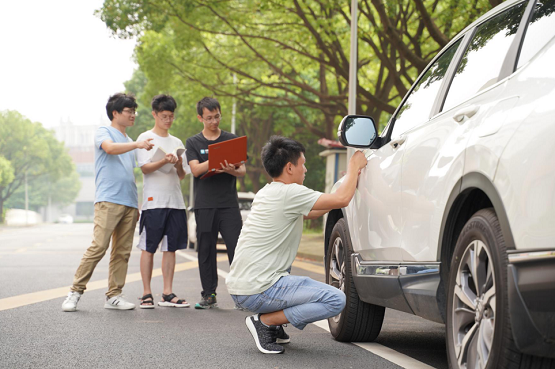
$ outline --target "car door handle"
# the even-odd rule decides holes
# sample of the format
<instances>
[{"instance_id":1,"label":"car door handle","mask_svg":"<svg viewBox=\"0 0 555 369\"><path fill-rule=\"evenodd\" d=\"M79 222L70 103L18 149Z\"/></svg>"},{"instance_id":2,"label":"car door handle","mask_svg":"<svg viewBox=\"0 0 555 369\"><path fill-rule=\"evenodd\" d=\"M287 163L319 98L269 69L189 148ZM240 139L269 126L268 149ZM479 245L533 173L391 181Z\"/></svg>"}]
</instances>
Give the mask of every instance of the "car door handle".
<instances>
[{"instance_id":1,"label":"car door handle","mask_svg":"<svg viewBox=\"0 0 555 369\"><path fill-rule=\"evenodd\" d=\"M463 108L456 112L453 117L454 120L459 123L463 122L465 116L469 118L470 118L476 114L479 110L480 106L476 105L470 105L468 106Z\"/></svg>"},{"instance_id":2,"label":"car door handle","mask_svg":"<svg viewBox=\"0 0 555 369\"><path fill-rule=\"evenodd\" d=\"M402 136L397 139L390 142L390 145L395 149L396 149L400 146L406 141L406 137Z\"/></svg>"}]
</instances>

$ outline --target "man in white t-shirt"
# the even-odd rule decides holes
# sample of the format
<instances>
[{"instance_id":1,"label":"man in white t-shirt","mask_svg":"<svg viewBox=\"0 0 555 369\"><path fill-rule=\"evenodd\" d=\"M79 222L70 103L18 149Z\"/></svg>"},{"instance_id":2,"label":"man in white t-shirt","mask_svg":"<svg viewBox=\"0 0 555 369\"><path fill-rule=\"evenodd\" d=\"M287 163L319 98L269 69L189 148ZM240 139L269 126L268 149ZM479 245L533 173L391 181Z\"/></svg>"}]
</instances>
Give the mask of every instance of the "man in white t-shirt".
<instances>
[{"instance_id":1,"label":"man in white t-shirt","mask_svg":"<svg viewBox=\"0 0 555 369\"><path fill-rule=\"evenodd\" d=\"M367 160L361 152L356 152L350 160L345 178L334 194L324 194L303 186L306 170L303 145L295 140L273 135L262 151L263 166L273 180L256 194L250 213L242 228L231 269L226 279L228 290L236 304L240 307L258 313L246 318L246 324L254 339L258 349L264 353L284 353L281 343L289 343L289 337L284 331L282 325L288 323L301 330L309 323L338 315L344 309L346 298L341 290L306 277L289 275L290 269L298 250L303 227L303 219L315 219L331 210L347 206L354 195L359 171L366 166Z\"/></svg>"},{"instance_id":2,"label":"man in white t-shirt","mask_svg":"<svg viewBox=\"0 0 555 369\"><path fill-rule=\"evenodd\" d=\"M188 240L187 231L187 220L185 206L181 191L180 182L191 170L183 159L185 149L181 140L169 134L169 130L173 123L176 104L174 98L168 95L156 95L152 101L152 112L155 122L154 128L141 134L137 140L151 139L154 149L149 152L139 152L136 157L143 174L143 202L140 221L140 240L137 247L142 250L140 267L144 290L143 295L140 299L140 308L150 309L155 307L151 289L151 281L153 266L153 257L159 245L163 253L162 262L163 287L162 300L158 302L158 306L175 307L190 307L185 299L180 299L173 293L172 286L176 260L175 251L186 248Z\"/></svg>"}]
</instances>

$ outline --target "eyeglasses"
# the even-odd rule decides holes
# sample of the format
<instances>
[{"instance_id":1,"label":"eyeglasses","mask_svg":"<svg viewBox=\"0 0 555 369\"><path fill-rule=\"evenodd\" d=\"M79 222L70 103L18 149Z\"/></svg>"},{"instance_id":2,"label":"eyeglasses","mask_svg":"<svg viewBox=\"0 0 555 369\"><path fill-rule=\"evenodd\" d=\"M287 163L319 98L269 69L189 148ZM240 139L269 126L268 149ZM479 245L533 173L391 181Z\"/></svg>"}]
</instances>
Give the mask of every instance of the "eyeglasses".
<instances>
[{"instance_id":1,"label":"eyeglasses","mask_svg":"<svg viewBox=\"0 0 555 369\"><path fill-rule=\"evenodd\" d=\"M214 121L220 121L221 119L221 115L219 114L215 115L214 117L206 118L203 117L203 120L208 123L210 123Z\"/></svg>"},{"instance_id":2,"label":"eyeglasses","mask_svg":"<svg viewBox=\"0 0 555 369\"><path fill-rule=\"evenodd\" d=\"M156 115L161 119L159 120L166 121L172 121L176 118L175 117L173 114L169 115L159 115L157 112Z\"/></svg>"},{"instance_id":3,"label":"eyeglasses","mask_svg":"<svg viewBox=\"0 0 555 369\"><path fill-rule=\"evenodd\" d=\"M135 115L139 114L135 111L136 110L125 108L124 107L123 112L129 113L131 115Z\"/></svg>"}]
</instances>

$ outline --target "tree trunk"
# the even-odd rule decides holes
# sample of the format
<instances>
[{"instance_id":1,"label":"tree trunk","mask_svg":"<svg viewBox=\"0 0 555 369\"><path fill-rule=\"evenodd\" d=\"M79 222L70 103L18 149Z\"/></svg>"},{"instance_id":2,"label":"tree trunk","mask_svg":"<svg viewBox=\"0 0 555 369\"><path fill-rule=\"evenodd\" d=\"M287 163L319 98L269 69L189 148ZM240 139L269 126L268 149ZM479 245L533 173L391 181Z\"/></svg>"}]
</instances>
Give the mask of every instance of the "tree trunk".
<instances>
[{"instance_id":1,"label":"tree trunk","mask_svg":"<svg viewBox=\"0 0 555 369\"><path fill-rule=\"evenodd\" d=\"M239 177L241 178L237 178L239 183L240 191L241 192L246 192L246 188L244 180L244 177Z\"/></svg>"},{"instance_id":2,"label":"tree trunk","mask_svg":"<svg viewBox=\"0 0 555 369\"><path fill-rule=\"evenodd\" d=\"M260 190L260 173L254 170L250 170L252 171L247 171L247 176L248 174L249 178L251 181L253 189L253 192L256 193Z\"/></svg>"},{"instance_id":3,"label":"tree trunk","mask_svg":"<svg viewBox=\"0 0 555 369\"><path fill-rule=\"evenodd\" d=\"M3 208L4 199L0 198L0 224L4 223L4 219Z\"/></svg>"}]
</instances>

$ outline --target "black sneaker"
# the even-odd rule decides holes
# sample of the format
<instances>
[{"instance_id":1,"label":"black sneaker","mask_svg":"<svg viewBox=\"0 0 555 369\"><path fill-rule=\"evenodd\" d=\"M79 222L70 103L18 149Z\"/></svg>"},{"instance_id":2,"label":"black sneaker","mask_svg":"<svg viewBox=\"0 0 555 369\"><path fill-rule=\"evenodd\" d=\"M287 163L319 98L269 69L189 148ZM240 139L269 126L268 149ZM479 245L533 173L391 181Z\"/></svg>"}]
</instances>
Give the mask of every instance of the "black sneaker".
<instances>
[{"instance_id":1,"label":"black sneaker","mask_svg":"<svg viewBox=\"0 0 555 369\"><path fill-rule=\"evenodd\" d=\"M282 325L280 326L278 326L278 331L276 337L276 343L279 344L286 344L290 342L290 337L284 330L284 326Z\"/></svg>"},{"instance_id":2,"label":"black sneaker","mask_svg":"<svg viewBox=\"0 0 555 369\"><path fill-rule=\"evenodd\" d=\"M203 296L203 297L200 302L195 304L195 309L208 309L217 307L217 302L216 295L214 294L209 295L211 296Z\"/></svg>"},{"instance_id":3,"label":"black sneaker","mask_svg":"<svg viewBox=\"0 0 555 369\"><path fill-rule=\"evenodd\" d=\"M257 347L262 353L271 354L280 354L284 352L284 348L276 343L277 334L280 326L265 326L259 319L259 314L255 314L257 315L248 316L245 321L248 329L253 337L255 341Z\"/></svg>"}]
</instances>

